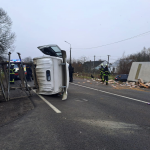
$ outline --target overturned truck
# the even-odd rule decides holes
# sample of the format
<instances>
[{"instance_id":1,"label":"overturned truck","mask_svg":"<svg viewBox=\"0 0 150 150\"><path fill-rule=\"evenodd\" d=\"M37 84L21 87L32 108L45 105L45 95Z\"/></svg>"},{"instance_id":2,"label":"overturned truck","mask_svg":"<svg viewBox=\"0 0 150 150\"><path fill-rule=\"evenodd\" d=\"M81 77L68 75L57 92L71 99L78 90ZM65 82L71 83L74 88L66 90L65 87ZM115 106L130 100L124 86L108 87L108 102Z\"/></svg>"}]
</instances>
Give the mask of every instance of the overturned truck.
<instances>
[{"instance_id":1,"label":"overturned truck","mask_svg":"<svg viewBox=\"0 0 150 150\"><path fill-rule=\"evenodd\" d=\"M36 89L37 94L40 94L49 95L62 93L62 100L68 99L67 98L67 90L69 86L69 71L68 67L69 65L66 61L66 53L65 51L60 49L57 45L46 45L44 46L40 46L38 47L44 55L45 56L35 58L33 59L33 63L28 63L22 62L21 58L21 54L19 52L18 54L20 61L18 62L11 62L10 60L11 54L10 52L8 53L9 57L9 61L7 62L1 62L0 65L0 93L2 93L3 97L4 100L5 98L5 102L15 98L10 98L10 90L12 90L19 89L24 91L27 95L27 97L31 96L33 95L29 92L32 88ZM21 81L22 82L18 83L19 87L11 85L10 84L10 68L11 64L13 64L17 65L19 69L18 69L16 73ZM31 67L32 71L32 76L34 80L34 86L28 86L26 78L26 74L23 67L25 65L27 65ZM1 73L2 71L4 75L4 79L2 81ZM16 98L20 98L22 97L18 97Z\"/></svg>"},{"instance_id":2,"label":"overturned truck","mask_svg":"<svg viewBox=\"0 0 150 150\"><path fill-rule=\"evenodd\" d=\"M69 65L66 61L66 53L65 51L60 49L57 45L46 45L44 46L39 46L38 48L43 54L44 52L44 56L40 57L33 58L34 68L33 76L34 76L35 85L37 89L38 90L36 90L38 94L50 95L54 94L61 93L63 94L62 99L63 100L67 99L67 90L69 86L69 71L68 67Z\"/></svg>"}]
</instances>

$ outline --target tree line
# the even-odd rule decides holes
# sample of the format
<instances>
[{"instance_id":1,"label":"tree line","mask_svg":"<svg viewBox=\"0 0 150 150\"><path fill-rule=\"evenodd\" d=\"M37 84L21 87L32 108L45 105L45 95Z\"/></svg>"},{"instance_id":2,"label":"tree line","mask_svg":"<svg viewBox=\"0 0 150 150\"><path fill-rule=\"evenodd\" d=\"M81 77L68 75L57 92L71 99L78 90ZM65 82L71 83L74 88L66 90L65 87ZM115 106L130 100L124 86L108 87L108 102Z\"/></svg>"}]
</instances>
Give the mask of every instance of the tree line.
<instances>
[{"instance_id":1,"label":"tree line","mask_svg":"<svg viewBox=\"0 0 150 150\"><path fill-rule=\"evenodd\" d=\"M130 69L132 64L132 62L150 62L150 48L146 48L144 47L141 51L136 53L125 56L125 54L123 54L123 55L119 60L118 58L119 62L117 68L117 72L115 73L120 74L129 74ZM86 59L86 62L89 61L88 58L83 56L84 57L80 57L82 58L75 60L77 59L73 59L72 61L72 65L74 68L75 72L84 72L84 63ZM68 61L69 63L69 58ZM98 73L98 70L97 71Z\"/></svg>"},{"instance_id":2,"label":"tree line","mask_svg":"<svg viewBox=\"0 0 150 150\"><path fill-rule=\"evenodd\" d=\"M132 62L150 62L150 48L146 48L144 47L141 51L134 54L129 54L131 55L125 56L124 53L121 59L120 57L120 59L117 71L118 74L129 74L130 69L132 64Z\"/></svg>"}]
</instances>

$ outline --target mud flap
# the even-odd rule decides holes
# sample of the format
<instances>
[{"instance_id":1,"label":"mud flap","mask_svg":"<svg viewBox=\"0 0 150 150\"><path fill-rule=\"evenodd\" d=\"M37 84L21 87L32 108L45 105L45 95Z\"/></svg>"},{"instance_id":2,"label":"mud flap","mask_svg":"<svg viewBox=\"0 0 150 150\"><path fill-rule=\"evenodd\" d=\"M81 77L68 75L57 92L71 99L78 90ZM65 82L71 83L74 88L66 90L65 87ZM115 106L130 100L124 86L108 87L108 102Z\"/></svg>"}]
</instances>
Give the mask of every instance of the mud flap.
<instances>
[{"instance_id":1,"label":"mud flap","mask_svg":"<svg viewBox=\"0 0 150 150\"><path fill-rule=\"evenodd\" d=\"M64 92L62 98L62 100L66 100L67 98L67 91L65 87Z\"/></svg>"}]
</instances>

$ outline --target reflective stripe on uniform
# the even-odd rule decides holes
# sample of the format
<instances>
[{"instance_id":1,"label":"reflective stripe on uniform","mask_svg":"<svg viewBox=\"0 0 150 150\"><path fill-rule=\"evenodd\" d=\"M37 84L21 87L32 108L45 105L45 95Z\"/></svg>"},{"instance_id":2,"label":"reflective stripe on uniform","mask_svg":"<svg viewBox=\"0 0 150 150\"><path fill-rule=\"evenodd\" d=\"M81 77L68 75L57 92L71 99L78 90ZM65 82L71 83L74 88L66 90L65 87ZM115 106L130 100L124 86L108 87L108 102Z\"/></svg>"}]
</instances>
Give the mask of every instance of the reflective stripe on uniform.
<instances>
[{"instance_id":1,"label":"reflective stripe on uniform","mask_svg":"<svg viewBox=\"0 0 150 150\"><path fill-rule=\"evenodd\" d=\"M14 82L14 79L11 81L9 82Z\"/></svg>"},{"instance_id":2,"label":"reflective stripe on uniform","mask_svg":"<svg viewBox=\"0 0 150 150\"><path fill-rule=\"evenodd\" d=\"M10 69L10 74L15 74L15 69Z\"/></svg>"}]
</instances>

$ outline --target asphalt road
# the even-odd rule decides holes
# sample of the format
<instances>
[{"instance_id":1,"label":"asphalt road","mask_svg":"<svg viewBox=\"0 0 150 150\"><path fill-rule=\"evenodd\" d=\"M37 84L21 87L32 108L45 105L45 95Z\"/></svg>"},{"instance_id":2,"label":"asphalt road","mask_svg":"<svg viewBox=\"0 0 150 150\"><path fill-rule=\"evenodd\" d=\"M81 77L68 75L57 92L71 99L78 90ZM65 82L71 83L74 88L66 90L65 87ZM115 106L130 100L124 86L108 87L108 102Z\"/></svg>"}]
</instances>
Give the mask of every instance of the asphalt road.
<instances>
[{"instance_id":1,"label":"asphalt road","mask_svg":"<svg viewBox=\"0 0 150 150\"><path fill-rule=\"evenodd\" d=\"M94 81L87 82L87 80L75 79L73 83L70 83L68 91L68 98L66 101L62 101L60 96L55 95L53 96L41 96L56 108L52 108L33 92L33 97L31 98L35 106L35 108L19 119L7 125L0 128L0 149L3 150L150 150L150 104L150 92L147 90L143 91L139 91L128 89L117 90L110 86L103 85L98 82Z\"/></svg>"}]
</instances>

